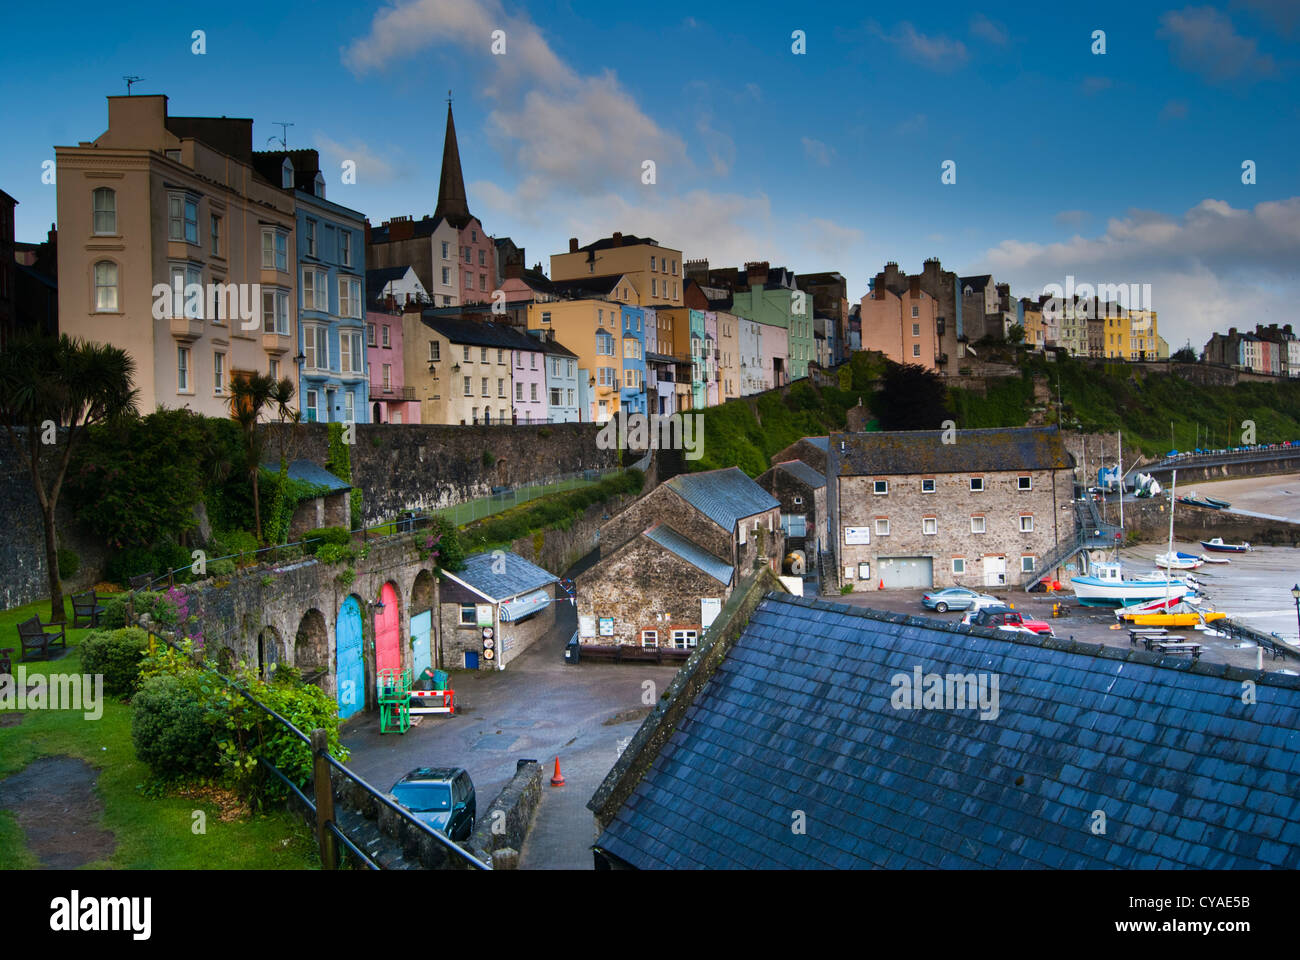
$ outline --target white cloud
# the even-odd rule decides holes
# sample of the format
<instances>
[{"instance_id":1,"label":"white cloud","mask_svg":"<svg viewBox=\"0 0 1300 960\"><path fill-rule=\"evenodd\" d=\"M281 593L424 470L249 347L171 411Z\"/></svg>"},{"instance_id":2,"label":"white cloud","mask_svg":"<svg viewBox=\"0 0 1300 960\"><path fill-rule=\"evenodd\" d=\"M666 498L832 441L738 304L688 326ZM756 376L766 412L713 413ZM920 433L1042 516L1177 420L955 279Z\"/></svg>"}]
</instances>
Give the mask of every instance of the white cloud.
<instances>
[{"instance_id":1,"label":"white cloud","mask_svg":"<svg viewBox=\"0 0 1300 960\"><path fill-rule=\"evenodd\" d=\"M1211 82L1221 83L1231 80L1250 82L1277 73L1277 68L1272 56L1259 52L1256 40L1239 35L1228 17L1211 7L1189 7L1181 10L1169 11L1162 16L1160 34L1169 38L1172 56L1183 68L1198 73Z\"/></svg>"},{"instance_id":2,"label":"white cloud","mask_svg":"<svg viewBox=\"0 0 1300 960\"><path fill-rule=\"evenodd\" d=\"M400 173L387 158L377 155L369 145L359 140L353 139L344 144L318 132L315 137L320 153L332 159L336 167L344 161L351 160L356 163L357 180L368 184L387 183L405 176L408 172L404 167ZM339 181L326 174L327 183Z\"/></svg>"},{"instance_id":3,"label":"white cloud","mask_svg":"<svg viewBox=\"0 0 1300 960\"><path fill-rule=\"evenodd\" d=\"M970 24L971 33L993 44L1001 46L1006 44L1008 40L1008 34L1006 29L1002 24L994 22L980 12L972 17Z\"/></svg>"},{"instance_id":4,"label":"white cloud","mask_svg":"<svg viewBox=\"0 0 1300 960\"><path fill-rule=\"evenodd\" d=\"M1078 210L1064 210L1055 214L1054 222L1062 226L1078 226L1091 217L1086 211Z\"/></svg>"},{"instance_id":5,"label":"white cloud","mask_svg":"<svg viewBox=\"0 0 1300 960\"><path fill-rule=\"evenodd\" d=\"M891 33L886 33L878 24L870 23L868 29L897 48L906 57L928 68L941 72L948 72L959 68L965 64L968 58L967 49L962 42L941 35L929 36L921 33L909 22L904 21L896 26Z\"/></svg>"},{"instance_id":6,"label":"white cloud","mask_svg":"<svg viewBox=\"0 0 1300 960\"><path fill-rule=\"evenodd\" d=\"M819 166L828 166L836 151L822 141L806 137L800 138L806 156Z\"/></svg>"},{"instance_id":7,"label":"white cloud","mask_svg":"<svg viewBox=\"0 0 1300 960\"><path fill-rule=\"evenodd\" d=\"M1000 280L1010 281L1018 296L1039 292L1048 283L1064 284L1066 275L1073 275L1078 283L1150 283L1163 334L1174 348L1188 338L1202 345L1212 332L1233 326L1253 328L1256 322L1294 322L1300 285L1294 266L1300 261L1300 196L1239 209L1217 199L1205 199L1178 218L1151 211L1130 211L1126 217L1110 219L1103 235L1048 244L1007 240L986 252L977 268L992 270Z\"/></svg>"}]
</instances>

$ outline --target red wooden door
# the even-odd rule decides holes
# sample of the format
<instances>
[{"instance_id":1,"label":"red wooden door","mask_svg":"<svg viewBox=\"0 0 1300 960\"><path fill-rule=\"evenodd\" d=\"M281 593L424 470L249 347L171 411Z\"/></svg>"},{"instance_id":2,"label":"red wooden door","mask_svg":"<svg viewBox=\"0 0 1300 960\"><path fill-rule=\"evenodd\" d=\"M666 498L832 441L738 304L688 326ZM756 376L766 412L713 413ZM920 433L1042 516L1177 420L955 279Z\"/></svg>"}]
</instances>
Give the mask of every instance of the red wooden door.
<instances>
[{"instance_id":1,"label":"red wooden door","mask_svg":"<svg viewBox=\"0 0 1300 960\"><path fill-rule=\"evenodd\" d=\"M396 593L392 585L385 583L381 590L380 600L384 606L375 612L375 620L376 676L381 675L384 669L401 670L400 630L400 615Z\"/></svg>"}]
</instances>

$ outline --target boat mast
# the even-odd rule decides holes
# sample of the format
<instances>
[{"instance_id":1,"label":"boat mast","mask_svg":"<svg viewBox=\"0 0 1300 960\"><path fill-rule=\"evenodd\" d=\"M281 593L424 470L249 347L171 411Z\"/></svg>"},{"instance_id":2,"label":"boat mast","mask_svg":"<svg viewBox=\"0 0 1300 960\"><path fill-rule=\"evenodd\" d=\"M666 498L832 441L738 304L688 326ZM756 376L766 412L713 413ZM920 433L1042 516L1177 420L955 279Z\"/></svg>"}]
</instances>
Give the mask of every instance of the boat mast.
<instances>
[{"instance_id":1,"label":"boat mast","mask_svg":"<svg viewBox=\"0 0 1300 960\"><path fill-rule=\"evenodd\" d=\"M1117 431L1118 466L1120 471L1119 484L1119 521L1121 538L1123 534L1124 524L1123 516L1124 478L1122 452L1122 431Z\"/></svg>"},{"instance_id":2,"label":"boat mast","mask_svg":"<svg viewBox=\"0 0 1300 960\"><path fill-rule=\"evenodd\" d=\"M1174 511L1176 500L1176 478L1177 472L1175 468L1172 472L1172 482L1170 500L1170 513L1169 544L1167 558L1166 575L1165 610L1168 610L1170 583L1172 578L1174 519Z\"/></svg>"}]
</instances>

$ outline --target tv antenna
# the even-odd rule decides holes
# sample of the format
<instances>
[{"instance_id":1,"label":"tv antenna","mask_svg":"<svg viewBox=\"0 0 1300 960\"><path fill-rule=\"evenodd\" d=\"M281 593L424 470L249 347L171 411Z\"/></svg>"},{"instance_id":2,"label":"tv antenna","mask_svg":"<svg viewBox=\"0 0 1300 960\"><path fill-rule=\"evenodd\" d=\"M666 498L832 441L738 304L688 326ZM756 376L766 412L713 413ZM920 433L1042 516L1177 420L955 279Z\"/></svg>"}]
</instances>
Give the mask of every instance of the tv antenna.
<instances>
[{"instance_id":1,"label":"tv antenna","mask_svg":"<svg viewBox=\"0 0 1300 960\"><path fill-rule=\"evenodd\" d=\"M127 84L128 97L131 95L131 88L134 83L142 80L142 77L133 75L127 75L122 78Z\"/></svg>"},{"instance_id":2,"label":"tv antenna","mask_svg":"<svg viewBox=\"0 0 1300 960\"><path fill-rule=\"evenodd\" d=\"M282 150L287 150L287 127L295 125L291 122L276 121L271 124L281 126L282 130L282 135L278 140L273 136L268 139L268 143L272 143L279 142Z\"/></svg>"}]
</instances>

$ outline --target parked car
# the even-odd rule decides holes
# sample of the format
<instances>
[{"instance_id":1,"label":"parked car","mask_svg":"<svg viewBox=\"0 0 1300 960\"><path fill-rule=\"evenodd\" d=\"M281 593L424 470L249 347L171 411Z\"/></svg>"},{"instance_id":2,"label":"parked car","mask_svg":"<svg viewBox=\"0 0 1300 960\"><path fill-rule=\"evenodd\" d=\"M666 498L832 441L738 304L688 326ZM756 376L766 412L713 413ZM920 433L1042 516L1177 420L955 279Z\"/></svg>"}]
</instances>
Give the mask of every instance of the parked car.
<instances>
[{"instance_id":1,"label":"parked car","mask_svg":"<svg viewBox=\"0 0 1300 960\"><path fill-rule=\"evenodd\" d=\"M1002 603L997 598L962 587L950 587L935 591L931 591L924 594L921 601L924 607L942 613L952 610L966 610L987 603Z\"/></svg>"},{"instance_id":2,"label":"parked car","mask_svg":"<svg viewBox=\"0 0 1300 960\"><path fill-rule=\"evenodd\" d=\"M962 624L975 625L991 628L1018 628L1042 635L1055 636L1051 626L1045 621L1025 617L1018 611L1002 604L1002 606L992 606L970 612L962 620Z\"/></svg>"},{"instance_id":3,"label":"parked car","mask_svg":"<svg viewBox=\"0 0 1300 960\"><path fill-rule=\"evenodd\" d=\"M470 776L464 768L450 767L426 767L412 770L393 785L391 793L396 801L422 822L456 841L466 840L472 832L476 817L476 795Z\"/></svg>"}]
</instances>

